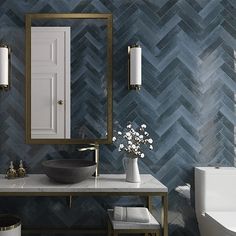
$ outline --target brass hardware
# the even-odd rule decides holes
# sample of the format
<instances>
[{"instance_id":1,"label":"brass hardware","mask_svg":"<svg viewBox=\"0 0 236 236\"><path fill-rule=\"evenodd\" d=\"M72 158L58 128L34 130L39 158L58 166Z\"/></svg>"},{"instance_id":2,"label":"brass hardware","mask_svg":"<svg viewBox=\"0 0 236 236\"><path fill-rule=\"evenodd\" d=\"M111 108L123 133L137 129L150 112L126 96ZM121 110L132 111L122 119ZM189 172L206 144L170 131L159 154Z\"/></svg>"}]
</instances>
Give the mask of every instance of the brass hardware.
<instances>
[{"instance_id":1,"label":"brass hardware","mask_svg":"<svg viewBox=\"0 0 236 236\"><path fill-rule=\"evenodd\" d=\"M9 179L13 179L17 177L17 173L15 169L14 168L13 161L10 161L10 165L9 168L6 173L6 178Z\"/></svg>"},{"instance_id":2,"label":"brass hardware","mask_svg":"<svg viewBox=\"0 0 236 236\"><path fill-rule=\"evenodd\" d=\"M152 201L151 196L147 196L147 207L151 213L152 210Z\"/></svg>"},{"instance_id":3,"label":"brass hardware","mask_svg":"<svg viewBox=\"0 0 236 236\"><path fill-rule=\"evenodd\" d=\"M163 229L163 236L168 236L168 196L166 192L165 195L161 197L162 201L162 205L161 216L162 216L161 219L162 217L161 222L162 220L161 224Z\"/></svg>"},{"instance_id":4,"label":"brass hardware","mask_svg":"<svg viewBox=\"0 0 236 236\"><path fill-rule=\"evenodd\" d=\"M72 196L70 195L67 199L68 206L71 210L72 206Z\"/></svg>"},{"instance_id":5,"label":"brass hardware","mask_svg":"<svg viewBox=\"0 0 236 236\"><path fill-rule=\"evenodd\" d=\"M128 70L128 91L130 88L130 51L131 47L129 45L128 48L128 67L127 72Z\"/></svg>"},{"instance_id":6,"label":"brass hardware","mask_svg":"<svg viewBox=\"0 0 236 236\"><path fill-rule=\"evenodd\" d=\"M129 85L129 89L132 90L141 90L141 85Z\"/></svg>"},{"instance_id":7,"label":"brass hardware","mask_svg":"<svg viewBox=\"0 0 236 236\"><path fill-rule=\"evenodd\" d=\"M99 167L99 144L89 144L92 146L82 148L78 148L77 150L82 152L85 151L90 151L90 150L94 151L94 160L97 165L96 164L96 169L94 175L92 176L96 177L99 176L98 165Z\"/></svg>"},{"instance_id":8,"label":"brass hardware","mask_svg":"<svg viewBox=\"0 0 236 236\"><path fill-rule=\"evenodd\" d=\"M26 95L25 104L26 110L25 108L26 120L25 118L26 126L26 143L31 144L87 144L91 143L106 144L112 143L113 130L112 127L112 101L113 103L112 94L112 14L108 13L29 13L31 14L26 14L25 23L26 40L25 45L26 51L25 55L26 55L25 61L26 59L25 73L26 77L25 90ZM106 73L107 95L107 135L105 138L91 139L42 139L32 139L31 136L31 28L33 20L39 20L43 20L48 19L48 20L59 19L101 19L106 21L107 25L107 69Z\"/></svg>"},{"instance_id":9,"label":"brass hardware","mask_svg":"<svg viewBox=\"0 0 236 236\"><path fill-rule=\"evenodd\" d=\"M60 105L63 105L63 103L64 105L63 100L59 100L57 103Z\"/></svg>"},{"instance_id":10,"label":"brass hardware","mask_svg":"<svg viewBox=\"0 0 236 236\"><path fill-rule=\"evenodd\" d=\"M8 45L4 43L0 43L0 47L6 48L10 48L9 47Z\"/></svg>"},{"instance_id":11,"label":"brass hardware","mask_svg":"<svg viewBox=\"0 0 236 236\"><path fill-rule=\"evenodd\" d=\"M24 167L23 166L23 162L21 159L20 162L19 167L17 171L17 176L20 178L22 178L26 176L26 171Z\"/></svg>"}]
</instances>

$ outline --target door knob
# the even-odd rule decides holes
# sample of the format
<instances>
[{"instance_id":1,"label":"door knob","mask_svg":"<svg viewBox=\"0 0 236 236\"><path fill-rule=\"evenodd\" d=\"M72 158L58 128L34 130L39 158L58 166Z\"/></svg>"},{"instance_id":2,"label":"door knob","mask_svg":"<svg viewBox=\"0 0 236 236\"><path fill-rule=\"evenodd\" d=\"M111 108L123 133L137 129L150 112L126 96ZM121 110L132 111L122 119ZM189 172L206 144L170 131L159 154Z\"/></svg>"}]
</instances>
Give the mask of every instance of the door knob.
<instances>
[{"instance_id":1,"label":"door knob","mask_svg":"<svg viewBox=\"0 0 236 236\"><path fill-rule=\"evenodd\" d=\"M63 100L59 100L57 103L60 105L63 105Z\"/></svg>"}]
</instances>

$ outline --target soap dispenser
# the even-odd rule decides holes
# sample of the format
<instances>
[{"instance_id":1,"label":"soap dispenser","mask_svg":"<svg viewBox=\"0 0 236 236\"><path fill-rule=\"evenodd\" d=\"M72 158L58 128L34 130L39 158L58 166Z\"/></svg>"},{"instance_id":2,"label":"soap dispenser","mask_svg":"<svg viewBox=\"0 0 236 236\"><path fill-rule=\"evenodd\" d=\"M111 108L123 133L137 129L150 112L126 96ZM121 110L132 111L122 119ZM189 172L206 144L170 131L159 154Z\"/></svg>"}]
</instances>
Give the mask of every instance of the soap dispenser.
<instances>
[{"instance_id":1,"label":"soap dispenser","mask_svg":"<svg viewBox=\"0 0 236 236\"><path fill-rule=\"evenodd\" d=\"M17 171L18 177L22 178L26 176L26 171L24 167L23 166L23 162L21 159L20 162L19 167Z\"/></svg>"},{"instance_id":2,"label":"soap dispenser","mask_svg":"<svg viewBox=\"0 0 236 236\"><path fill-rule=\"evenodd\" d=\"M6 174L6 178L11 179L13 179L17 177L17 173L15 169L14 168L13 161L11 161L10 164L9 169L8 169Z\"/></svg>"}]
</instances>

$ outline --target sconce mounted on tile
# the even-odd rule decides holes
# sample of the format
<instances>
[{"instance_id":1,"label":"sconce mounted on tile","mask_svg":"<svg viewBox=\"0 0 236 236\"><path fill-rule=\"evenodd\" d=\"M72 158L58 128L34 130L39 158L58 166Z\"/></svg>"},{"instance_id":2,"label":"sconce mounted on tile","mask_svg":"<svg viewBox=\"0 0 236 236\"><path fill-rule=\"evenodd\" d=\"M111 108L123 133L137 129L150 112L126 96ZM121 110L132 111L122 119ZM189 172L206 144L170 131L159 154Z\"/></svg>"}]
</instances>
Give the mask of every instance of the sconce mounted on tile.
<instances>
[{"instance_id":1,"label":"sconce mounted on tile","mask_svg":"<svg viewBox=\"0 0 236 236\"><path fill-rule=\"evenodd\" d=\"M10 80L11 72L10 74L11 62L11 51L9 46L5 44L1 43L0 44L0 89L3 90L8 90L10 87Z\"/></svg>"},{"instance_id":2,"label":"sconce mounted on tile","mask_svg":"<svg viewBox=\"0 0 236 236\"><path fill-rule=\"evenodd\" d=\"M131 90L139 90L141 89L142 81L142 50L140 46L138 45L134 45L132 46L128 46L128 89Z\"/></svg>"}]
</instances>

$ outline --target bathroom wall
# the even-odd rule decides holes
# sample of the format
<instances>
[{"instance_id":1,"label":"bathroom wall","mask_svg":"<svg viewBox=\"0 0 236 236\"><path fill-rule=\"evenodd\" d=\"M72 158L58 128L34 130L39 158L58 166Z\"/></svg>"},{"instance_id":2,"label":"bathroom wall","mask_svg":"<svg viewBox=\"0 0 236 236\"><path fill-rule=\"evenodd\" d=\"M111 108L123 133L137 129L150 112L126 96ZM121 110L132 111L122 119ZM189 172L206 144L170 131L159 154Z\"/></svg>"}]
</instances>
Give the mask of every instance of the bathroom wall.
<instances>
[{"instance_id":1,"label":"bathroom wall","mask_svg":"<svg viewBox=\"0 0 236 236\"><path fill-rule=\"evenodd\" d=\"M24 123L25 119L24 108L25 55L24 20L25 12L113 12L113 43L114 117L114 127L124 126L128 120L138 124L147 123L149 132L154 139L154 151L146 152L146 157L138 162L142 173L150 173L167 185L169 189L169 208L170 236L176 236L180 235L195 236L199 235L194 210L193 167L204 165L234 165L234 126L236 119L234 108L235 104L236 81L235 66L236 30L236 2L232 0L115 0L110 1L102 0L37 0L6 0L0 2L0 38L11 45L13 50L13 63L12 70L13 76L12 89L8 92L0 92L0 168L2 172L6 169L10 160L18 160L23 159L27 164L31 173L41 172L41 162L46 159L53 158L80 157L75 151L76 146L44 145L26 145L24 139ZM73 209L67 209L66 199L44 198L30 198L26 199L12 198L0 198L1 212L13 212L21 215L24 223L34 225L41 224L59 226L83 225L101 227L106 223L105 216L106 208L114 204L134 204L134 199L106 198L80 198L73 202ZM136 42L142 45L143 53L143 85L140 92L127 91L127 46ZM103 145L101 149L101 162L100 167L102 173L123 173L121 161L122 156L113 145ZM155 201L157 207L159 202Z\"/></svg>"}]
</instances>

